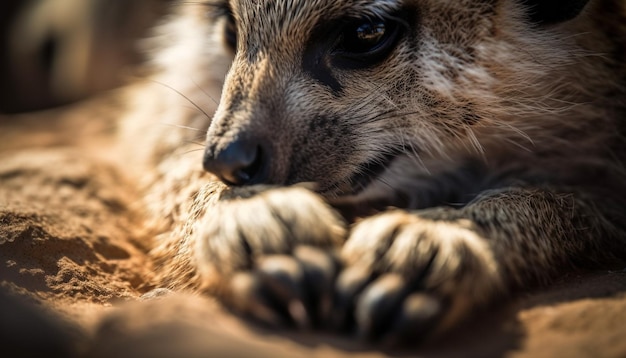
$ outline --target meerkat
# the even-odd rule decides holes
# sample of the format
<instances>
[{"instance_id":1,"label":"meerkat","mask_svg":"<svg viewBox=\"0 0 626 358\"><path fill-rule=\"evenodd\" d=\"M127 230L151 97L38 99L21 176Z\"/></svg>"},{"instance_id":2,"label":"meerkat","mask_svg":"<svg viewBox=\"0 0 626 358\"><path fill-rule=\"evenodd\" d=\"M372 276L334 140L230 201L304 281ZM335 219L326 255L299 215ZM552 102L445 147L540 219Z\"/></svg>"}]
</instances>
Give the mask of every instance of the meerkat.
<instances>
[{"instance_id":1,"label":"meerkat","mask_svg":"<svg viewBox=\"0 0 626 358\"><path fill-rule=\"evenodd\" d=\"M145 210L160 233L154 251L162 287L199 290L218 296L233 310L271 324L342 328L367 339L399 341L447 331L477 309L579 267L607 268L623 264L626 254L626 150L624 117L626 113L626 4L618 0L537 1L533 0L306 0L216 0L180 3L152 40L155 75L135 98L136 108L122 125L130 143L140 137L152 144L133 149L137 168L153 168L145 179Z\"/></svg>"}]
</instances>

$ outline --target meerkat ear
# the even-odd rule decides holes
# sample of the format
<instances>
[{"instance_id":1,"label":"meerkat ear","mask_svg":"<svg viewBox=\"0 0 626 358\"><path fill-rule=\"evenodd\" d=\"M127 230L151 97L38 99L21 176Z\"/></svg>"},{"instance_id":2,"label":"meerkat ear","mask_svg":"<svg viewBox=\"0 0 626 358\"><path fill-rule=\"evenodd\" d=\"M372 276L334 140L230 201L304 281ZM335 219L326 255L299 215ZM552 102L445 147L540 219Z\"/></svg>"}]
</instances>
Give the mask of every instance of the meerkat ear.
<instances>
[{"instance_id":1,"label":"meerkat ear","mask_svg":"<svg viewBox=\"0 0 626 358\"><path fill-rule=\"evenodd\" d=\"M569 20L579 15L589 0L519 0L528 9L527 11L530 21L538 25L547 25L554 24Z\"/></svg>"}]
</instances>

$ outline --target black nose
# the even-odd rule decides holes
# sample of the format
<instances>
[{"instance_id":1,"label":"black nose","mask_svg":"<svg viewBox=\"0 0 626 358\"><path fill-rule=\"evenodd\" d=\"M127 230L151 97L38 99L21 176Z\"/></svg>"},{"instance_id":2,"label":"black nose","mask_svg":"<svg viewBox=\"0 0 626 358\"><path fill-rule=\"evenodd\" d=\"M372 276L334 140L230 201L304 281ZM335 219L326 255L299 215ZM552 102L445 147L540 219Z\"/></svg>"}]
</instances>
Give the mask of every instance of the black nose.
<instances>
[{"instance_id":1,"label":"black nose","mask_svg":"<svg viewBox=\"0 0 626 358\"><path fill-rule=\"evenodd\" d=\"M207 149L204 156L203 163L204 169L216 175L223 181L228 184L235 185L245 185L256 184L264 182L267 175L267 152L259 142L255 140L245 139L240 139L232 142L225 148L215 153Z\"/></svg>"}]
</instances>

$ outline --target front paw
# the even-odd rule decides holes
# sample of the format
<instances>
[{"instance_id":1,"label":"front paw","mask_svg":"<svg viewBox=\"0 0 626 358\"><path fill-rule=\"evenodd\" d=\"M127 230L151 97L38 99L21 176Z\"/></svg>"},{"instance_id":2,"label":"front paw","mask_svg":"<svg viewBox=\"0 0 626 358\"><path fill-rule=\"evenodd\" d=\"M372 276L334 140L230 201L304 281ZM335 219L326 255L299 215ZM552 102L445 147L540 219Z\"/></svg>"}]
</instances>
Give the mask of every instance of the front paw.
<instances>
[{"instance_id":1,"label":"front paw","mask_svg":"<svg viewBox=\"0 0 626 358\"><path fill-rule=\"evenodd\" d=\"M335 254L345 240L346 234L345 224L339 215L318 195L302 187L289 188L263 189L251 195L244 195L255 189L239 189L248 191L240 195L229 194L230 198L224 200L211 210L199 221L196 260L199 273L205 282L230 306L237 311L267 323L275 324L294 323L300 326L308 326L331 310L332 284L336 276L337 267Z\"/></svg>"},{"instance_id":2,"label":"front paw","mask_svg":"<svg viewBox=\"0 0 626 358\"><path fill-rule=\"evenodd\" d=\"M411 342L447 329L456 324L474 308L484 304L503 291L502 278L488 241L478 234L467 220L442 221L423 218L417 214L400 211L393 211L364 220L355 227L340 254L346 266L337 279L334 314L335 325L347 329L354 329L359 336L367 341L380 340L391 344Z\"/></svg>"}]
</instances>

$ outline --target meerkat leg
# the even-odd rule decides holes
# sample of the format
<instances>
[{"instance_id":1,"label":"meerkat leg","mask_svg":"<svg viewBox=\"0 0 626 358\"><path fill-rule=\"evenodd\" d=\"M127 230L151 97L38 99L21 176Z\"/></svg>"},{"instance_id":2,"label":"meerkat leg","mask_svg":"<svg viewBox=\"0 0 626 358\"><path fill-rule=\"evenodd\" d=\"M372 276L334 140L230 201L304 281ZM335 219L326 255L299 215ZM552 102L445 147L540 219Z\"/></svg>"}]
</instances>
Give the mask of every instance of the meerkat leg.
<instances>
[{"instance_id":1,"label":"meerkat leg","mask_svg":"<svg viewBox=\"0 0 626 358\"><path fill-rule=\"evenodd\" d=\"M473 310L507 294L511 288L527 285L534 281L547 279L570 263L570 258L584 256L594 239L596 245L607 236L600 229L602 223L586 203L571 195L562 195L548 191L529 189L510 189L486 193L462 209L435 208L411 212L399 210L384 213L364 220L355 227L340 254L346 266L339 276L336 285L335 324L347 328L354 327L360 336L368 340L382 339L392 342L415 339L433 332L441 332L456 324Z\"/></svg>"}]
</instances>

